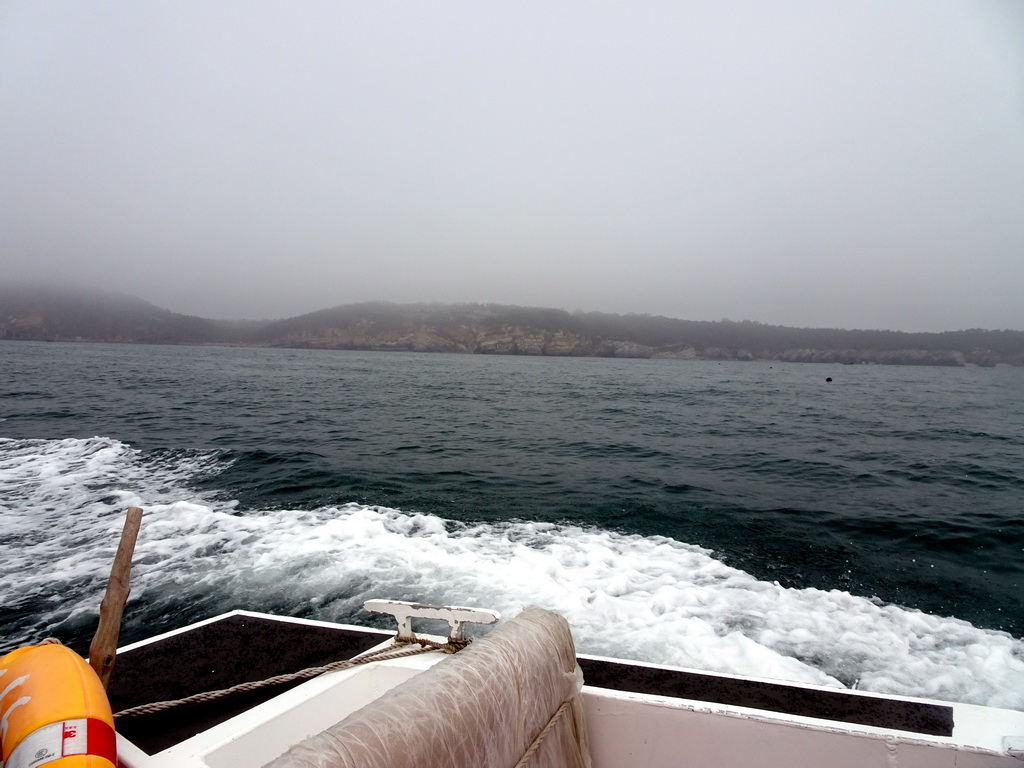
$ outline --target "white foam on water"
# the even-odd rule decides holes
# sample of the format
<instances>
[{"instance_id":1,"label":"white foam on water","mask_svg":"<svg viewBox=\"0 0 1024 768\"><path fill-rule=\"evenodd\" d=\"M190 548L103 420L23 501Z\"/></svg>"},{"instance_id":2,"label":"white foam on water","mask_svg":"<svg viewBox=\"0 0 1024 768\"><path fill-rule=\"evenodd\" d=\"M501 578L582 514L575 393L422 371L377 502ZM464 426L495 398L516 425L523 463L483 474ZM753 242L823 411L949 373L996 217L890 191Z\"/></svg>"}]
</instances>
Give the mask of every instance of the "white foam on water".
<instances>
[{"instance_id":1,"label":"white foam on water","mask_svg":"<svg viewBox=\"0 0 1024 768\"><path fill-rule=\"evenodd\" d=\"M177 605L201 603L210 614L238 607L349 621L364 600L377 597L490 607L512 616L528 603L562 612L571 624L580 651L716 671L885 692L1024 709L1024 642L1003 633L979 629L961 620L934 616L838 591L784 588L723 564L707 550L666 538L631 536L595 529L531 522L463 526L434 516L360 505L236 514L235 505L188 491L187 480L210 466L212 456L185 456L153 463L119 442L96 437L92 440L0 441L0 533L5 549L0 569L0 599L6 607L32 602L24 636L94 617L116 545L125 506L133 504L147 508L134 564L132 597L127 614L170 611Z\"/></svg>"}]
</instances>

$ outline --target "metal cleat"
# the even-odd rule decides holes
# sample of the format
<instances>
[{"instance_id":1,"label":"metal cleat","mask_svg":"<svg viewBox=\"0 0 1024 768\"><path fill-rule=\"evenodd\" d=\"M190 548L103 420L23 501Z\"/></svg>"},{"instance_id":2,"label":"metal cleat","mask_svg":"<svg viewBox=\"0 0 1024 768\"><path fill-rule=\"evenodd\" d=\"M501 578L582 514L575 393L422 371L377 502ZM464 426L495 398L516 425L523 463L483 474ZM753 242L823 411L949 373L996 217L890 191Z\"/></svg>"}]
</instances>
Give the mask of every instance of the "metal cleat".
<instances>
[{"instance_id":1,"label":"metal cleat","mask_svg":"<svg viewBox=\"0 0 1024 768\"><path fill-rule=\"evenodd\" d=\"M500 614L492 610L452 606L434 606L402 601L384 600L371 600L364 603L365 610L394 616L398 625L397 640L415 641L412 625L412 618L435 619L447 621L450 627L449 642L460 642L465 640L465 627L466 623L493 624L500 618Z\"/></svg>"}]
</instances>

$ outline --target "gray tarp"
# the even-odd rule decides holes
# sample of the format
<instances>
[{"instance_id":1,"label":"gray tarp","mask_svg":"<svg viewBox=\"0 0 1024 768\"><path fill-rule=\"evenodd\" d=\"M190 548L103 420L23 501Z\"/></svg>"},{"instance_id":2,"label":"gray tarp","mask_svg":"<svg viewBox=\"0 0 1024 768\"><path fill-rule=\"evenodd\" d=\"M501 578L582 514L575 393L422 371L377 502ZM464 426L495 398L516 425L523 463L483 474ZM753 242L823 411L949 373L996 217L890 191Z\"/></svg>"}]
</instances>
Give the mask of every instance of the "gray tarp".
<instances>
[{"instance_id":1,"label":"gray tarp","mask_svg":"<svg viewBox=\"0 0 1024 768\"><path fill-rule=\"evenodd\" d=\"M563 703L572 701L523 768L590 768L580 690L582 681L568 624L561 616L532 606L517 617L326 730L298 744L264 768L513 768Z\"/></svg>"}]
</instances>

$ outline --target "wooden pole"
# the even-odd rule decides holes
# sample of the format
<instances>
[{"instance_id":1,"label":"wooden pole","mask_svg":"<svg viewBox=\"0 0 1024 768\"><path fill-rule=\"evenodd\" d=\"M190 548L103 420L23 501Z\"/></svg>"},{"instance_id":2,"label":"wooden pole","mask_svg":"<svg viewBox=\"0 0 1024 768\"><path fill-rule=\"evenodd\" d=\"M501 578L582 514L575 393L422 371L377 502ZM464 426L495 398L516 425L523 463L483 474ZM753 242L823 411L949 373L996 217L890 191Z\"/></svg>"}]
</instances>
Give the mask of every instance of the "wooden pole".
<instances>
[{"instance_id":1,"label":"wooden pole","mask_svg":"<svg viewBox=\"0 0 1024 768\"><path fill-rule=\"evenodd\" d=\"M118 547L112 567L106 591L101 603L98 627L89 648L89 660L105 689L108 683L114 664L123 610L130 592L129 583L132 558L144 510L137 507L129 507Z\"/></svg>"}]
</instances>

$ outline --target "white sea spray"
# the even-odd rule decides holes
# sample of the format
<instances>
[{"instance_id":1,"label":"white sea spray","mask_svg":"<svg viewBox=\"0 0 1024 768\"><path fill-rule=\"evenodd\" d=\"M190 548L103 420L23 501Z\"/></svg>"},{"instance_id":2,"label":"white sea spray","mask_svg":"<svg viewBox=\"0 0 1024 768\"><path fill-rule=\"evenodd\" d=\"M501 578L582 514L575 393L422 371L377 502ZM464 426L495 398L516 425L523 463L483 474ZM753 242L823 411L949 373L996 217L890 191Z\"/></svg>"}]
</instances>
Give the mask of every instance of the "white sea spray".
<instances>
[{"instance_id":1,"label":"white sea spray","mask_svg":"<svg viewBox=\"0 0 1024 768\"><path fill-rule=\"evenodd\" d=\"M708 550L667 538L620 534L598 529L526 521L465 525L435 516L356 504L238 513L237 502L194 491L189 482L218 460L212 452L148 457L116 440L95 438L56 440L0 440L0 542L0 602L5 608L5 647L94 620L126 505L142 505L147 511L137 547L127 621L177 610L208 614L239 607L332 619L351 619L365 598L379 597L487 606L511 615L531 603L565 614L582 652L732 673L870 690L1024 709L1024 642L1009 635L835 590L785 588L724 564Z\"/></svg>"}]
</instances>

